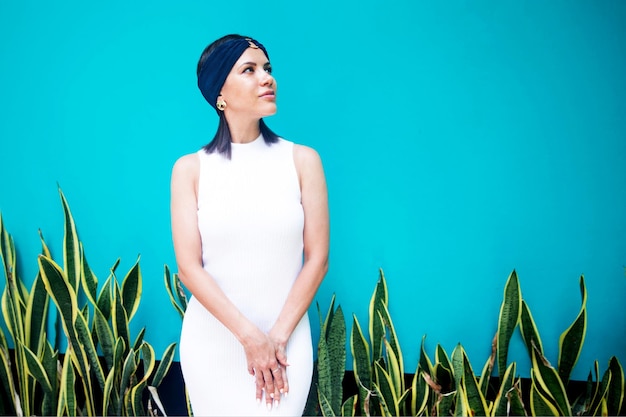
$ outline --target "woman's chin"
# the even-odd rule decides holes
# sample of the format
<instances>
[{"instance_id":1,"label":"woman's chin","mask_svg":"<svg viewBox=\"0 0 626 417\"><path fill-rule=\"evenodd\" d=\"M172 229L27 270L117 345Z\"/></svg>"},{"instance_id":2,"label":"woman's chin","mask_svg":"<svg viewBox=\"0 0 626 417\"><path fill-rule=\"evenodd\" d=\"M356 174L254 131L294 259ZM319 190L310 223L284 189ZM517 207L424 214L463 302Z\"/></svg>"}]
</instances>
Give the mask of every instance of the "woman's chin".
<instances>
[{"instance_id":1,"label":"woman's chin","mask_svg":"<svg viewBox=\"0 0 626 417\"><path fill-rule=\"evenodd\" d=\"M275 104L272 106L268 106L268 108L262 113L265 114L261 117L267 117L276 114L277 110L277 106Z\"/></svg>"}]
</instances>

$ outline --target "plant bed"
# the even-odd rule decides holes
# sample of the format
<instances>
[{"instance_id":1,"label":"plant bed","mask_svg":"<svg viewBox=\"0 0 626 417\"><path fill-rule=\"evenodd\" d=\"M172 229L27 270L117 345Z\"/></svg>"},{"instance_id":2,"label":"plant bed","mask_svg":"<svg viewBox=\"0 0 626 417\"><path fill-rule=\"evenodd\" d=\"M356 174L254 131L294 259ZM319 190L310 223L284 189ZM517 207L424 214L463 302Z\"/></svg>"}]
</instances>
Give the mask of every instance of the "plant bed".
<instances>
[{"instance_id":1,"label":"plant bed","mask_svg":"<svg viewBox=\"0 0 626 417\"><path fill-rule=\"evenodd\" d=\"M571 381L570 375L580 353L585 338L587 317L586 302L587 296L584 278L580 277L581 309L571 326L560 336L558 365L554 368L545 358L539 334L528 305L523 299L516 271L512 272L506 282L498 322L498 328L492 344L492 353L479 372L475 372L461 344L449 354L438 344L435 350L434 362L426 353L423 338L416 374L405 373L401 349L388 308L389 301L385 277L381 269L380 277L370 301L367 334L363 330L355 315L349 341L353 362L352 371L343 373L346 357L346 326L341 306L336 307L334 298L324 319L320 312L320 338L313 382L305 415L493 415L623 415L626 411L624 404L624 371L617 357L613 356L603 374L596 360L587 381ZM516 363L508 361L508 345L515 330L520 332L531 359L530 378L519 378ZM491 375L497 363L498 375Z\"/></svg>"}]
</instances>

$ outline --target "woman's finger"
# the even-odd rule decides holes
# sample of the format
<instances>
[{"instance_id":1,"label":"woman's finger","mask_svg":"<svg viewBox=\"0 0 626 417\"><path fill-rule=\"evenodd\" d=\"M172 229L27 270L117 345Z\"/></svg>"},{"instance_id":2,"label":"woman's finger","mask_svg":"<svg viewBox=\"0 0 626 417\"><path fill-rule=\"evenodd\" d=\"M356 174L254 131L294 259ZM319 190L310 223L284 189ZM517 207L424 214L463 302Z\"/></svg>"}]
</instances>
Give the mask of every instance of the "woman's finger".
<instances>
[{"instance_id":1,"label":"woman's finger","mask_svg":"<svg viewBox=\"0 0 626 417\"><path fill-rule=\"evenodd\" d=\"M283 383L283 389L282 393L283 395L287 395L289 391L289 387L287 375L287 369L285 366L281 366L281 372Z\"/></svg>"},{"instance_id":2,"label":"woman's finger","mask_svg":"<svg viewBox=\"0 0 626 417\"><path fill-rule=\"evenodd\" d=\"M272 374L274 378L275 392L274 400L278 403L280 402L281 398L285 391L284 389L285 383L283 369L280 365L276 365L278 366L273 370L272 369Z\"/></svg>"},{"instance_id":3,"label":"woman's finger","mask_svg":"<svg viewBox=\"0 0 626 417\"><path fill-rule=\"evenodd\" d=\"M271 410L272 408L275 395L275 389L274 380L271 370L263 371L264 381L265 399L268 410Z\"/></svg>"},{"instance_id":4,"label":"woman's finger","mask_svg":"<svg viewBox=\"0 0 626 417\"><path fill-rule=\"evenodd\" d=\"M284 384L285 386L284 376L282 371L283 367L278 364L277 364L275 368L271 370L274 381L274 384L276 393L281 394L284 392Z\"/></svg>"},{"instance_id":5,"label":"woman's finger","mask_svg":"<svg viewBox=\"0 0 626 417\"><path fill-rule=\"evenodd\" d=\"M254 372L254 370L253 369L255 379L256 391L256 398L257 404L260 404L262 400L263 393L263 389L265 385L265 380L264 382L263 376L261 372Z\"/></svg>"}]
</instances>

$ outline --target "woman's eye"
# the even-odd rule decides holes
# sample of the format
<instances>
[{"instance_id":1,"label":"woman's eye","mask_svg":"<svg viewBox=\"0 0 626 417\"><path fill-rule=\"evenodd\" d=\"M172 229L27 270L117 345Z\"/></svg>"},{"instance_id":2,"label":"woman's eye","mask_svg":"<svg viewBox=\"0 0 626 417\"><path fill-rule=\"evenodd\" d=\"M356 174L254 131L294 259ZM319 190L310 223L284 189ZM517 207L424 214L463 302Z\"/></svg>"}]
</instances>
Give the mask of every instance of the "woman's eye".
<instances>
[{"instance_id":1,"label":"woman's eye","mask_svg":"<svg viewBox=\"0 0 626 417\"><path fill-rule=\"evenodd\" d=\"M246 68L245 68L243 72L245 73L254 72L254 69L252 67L248 67Z\"/></svg>"},{"instance_id":2,"label":"woman's eye","mask_svg":"<svg viewBox=\"0 0 626 417\"><path fill-rule=\"evenodd\" d=\"M268 66L264 68L267 73L271 74L272 72L272 67L270 66Z\"/></svg>"}]
</instances>

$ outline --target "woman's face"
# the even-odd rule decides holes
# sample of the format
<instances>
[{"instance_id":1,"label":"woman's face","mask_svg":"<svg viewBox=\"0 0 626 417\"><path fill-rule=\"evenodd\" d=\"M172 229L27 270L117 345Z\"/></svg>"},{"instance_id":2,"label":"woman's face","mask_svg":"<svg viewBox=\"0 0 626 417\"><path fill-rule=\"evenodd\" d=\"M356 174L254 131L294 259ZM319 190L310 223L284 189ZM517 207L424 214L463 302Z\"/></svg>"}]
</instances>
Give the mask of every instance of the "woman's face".
<instances>
[{"instance_id":1,"label":"woman's face","mask_svg":"<svg viewBox=\"0 0 626 417\"><path fill-rule=\"evenodd\" d=\"M267 57L261 49L249 47L245 51L234 65L223 86L218 100L223 99L227 104L225 115L249 116L255 118L262 118L276 113L276 83L271 74L271 66Z\"/></svg>"}]
</instances>

